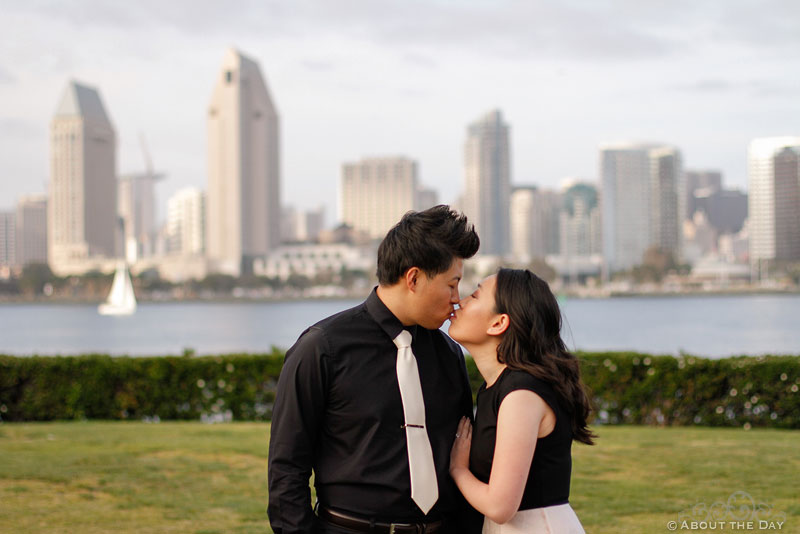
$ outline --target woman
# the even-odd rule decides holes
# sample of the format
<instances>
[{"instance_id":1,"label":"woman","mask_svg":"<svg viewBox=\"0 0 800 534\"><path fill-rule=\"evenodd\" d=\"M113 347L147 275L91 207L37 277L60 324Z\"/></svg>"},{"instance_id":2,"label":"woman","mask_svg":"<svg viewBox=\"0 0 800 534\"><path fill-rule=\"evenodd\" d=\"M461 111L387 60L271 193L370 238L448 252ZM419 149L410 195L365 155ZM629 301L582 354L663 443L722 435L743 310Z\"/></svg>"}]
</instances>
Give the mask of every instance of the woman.
<instances>
[{"instance_id":1,"label":"woman","mask_svg":"<svg viewBox=\"0 0 800 534\"><path fill-rule=\"evenodd\" d=\"M452 451L450 472L457 485L471 505L485 516L483 533L584 533L583 529L568 500L571 470L571 445L573 440L592 445L594 436L587 426L589 402L580 380L578 360L566 348L560 336L561 316L556 300L546 283L528 270L501 269L497 274L485 278L473 294L461 301L451 320L449 334L469 351L485 381L479 390L474 432L467 418L461 420Z\"/></svg>"}]
</instances>

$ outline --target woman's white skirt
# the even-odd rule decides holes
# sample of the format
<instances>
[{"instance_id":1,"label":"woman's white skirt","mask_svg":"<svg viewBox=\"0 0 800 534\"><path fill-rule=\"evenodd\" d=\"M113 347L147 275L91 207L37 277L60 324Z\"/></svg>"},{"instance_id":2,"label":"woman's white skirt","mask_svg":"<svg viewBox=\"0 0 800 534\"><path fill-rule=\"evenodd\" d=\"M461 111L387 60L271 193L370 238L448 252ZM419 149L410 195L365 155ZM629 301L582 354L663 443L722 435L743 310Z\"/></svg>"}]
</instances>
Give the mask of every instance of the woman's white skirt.
<instances>
[{"instance_id":1,"label":"woman's white skirt","mask_svg":"<svg viewBox=\"0 0 800 534\"><path fill-rule=\"evenodd\" d=\"M498 524L485 517L482 534L586 534L577 516L569 504L565 504L519 511L505 524Z\"/></svg>"}]
</instances>

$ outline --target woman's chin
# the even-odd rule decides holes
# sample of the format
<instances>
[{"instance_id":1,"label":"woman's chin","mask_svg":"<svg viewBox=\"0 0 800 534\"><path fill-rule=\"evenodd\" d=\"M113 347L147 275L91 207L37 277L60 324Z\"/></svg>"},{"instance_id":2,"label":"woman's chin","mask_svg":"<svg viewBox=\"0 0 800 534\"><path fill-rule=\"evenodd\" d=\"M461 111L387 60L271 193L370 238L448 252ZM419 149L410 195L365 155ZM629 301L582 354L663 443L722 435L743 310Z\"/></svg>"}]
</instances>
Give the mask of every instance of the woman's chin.
<instances>
[{"instance_id":1,"label":"woman's chin","mask_svg":"<svg viewBox=\"0 0 800 534\"><path fill-rule=\"evenodd\" d=\"M450 321L450 325L447 332L450 337L455 341L460 343L460 337L458 331L458 329L454 327L453 319L451 317Z\"/></svg>"}]
</instances>

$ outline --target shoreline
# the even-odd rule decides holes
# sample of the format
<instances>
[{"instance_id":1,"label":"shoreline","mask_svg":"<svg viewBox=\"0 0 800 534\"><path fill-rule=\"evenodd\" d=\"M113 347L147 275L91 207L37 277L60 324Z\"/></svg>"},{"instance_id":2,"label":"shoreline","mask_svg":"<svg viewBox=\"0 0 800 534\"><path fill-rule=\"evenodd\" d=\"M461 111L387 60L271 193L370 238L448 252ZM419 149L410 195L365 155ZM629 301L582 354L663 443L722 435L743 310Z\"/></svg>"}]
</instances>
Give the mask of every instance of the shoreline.
<instances>
[{"instance_id":1,"label":"shoreline","mask_svg":"<svg viewBox=\"0 0 800 534\"><path fill-rule=\"evenodd\" d=\"M554 291L558 298L593 300L630 298L676 298L699 297L752 296L772 296L776 295L795 296L800 295L800 288L760 288L718 289L703 291L684 291L668 290L658 291L636 290L627 291L579 290ZM332 296L291 296L269 297L237 297L230 295L210 297L176 298L150 297L146 295L137 296L138 304L181 303L218 303L222 304L231 303L241 304L250 303L274 303L308 301L330 301L363 300L368 296L369 292ZM21 298L1 296L0 305L32 304L39 305L98 305L103 303L105 299L87 298L47 297Z\"/></svg>"}]
</instances>

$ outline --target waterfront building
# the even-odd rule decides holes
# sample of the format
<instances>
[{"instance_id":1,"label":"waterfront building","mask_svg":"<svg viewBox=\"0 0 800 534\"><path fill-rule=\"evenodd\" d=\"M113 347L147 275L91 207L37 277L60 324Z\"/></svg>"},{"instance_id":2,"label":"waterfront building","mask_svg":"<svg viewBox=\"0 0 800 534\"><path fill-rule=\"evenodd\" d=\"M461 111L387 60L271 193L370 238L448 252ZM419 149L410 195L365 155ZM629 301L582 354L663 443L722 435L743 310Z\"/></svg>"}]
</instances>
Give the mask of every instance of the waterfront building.
<instances>
[{"instance_id":1,"label":"waterfront building","mask_svg":"<svg viewBox=\"0 0 800 534\"><path fill-rule=\"evenodd\" d=\"M128 260L132 262L140 257L152 255L156 252L157 229L155 183L164 178L163 174L148 171L143 173L133 173L120 176L118 182L118 212L123 221L125 250Z\"/></svg>"},{"instance_id":2,"label":"waterfront building","mask_svg":"<svg viewBox=\"0 0 800 534\"><path fill-rule=\"evenodd\" d=\"M424 210L439 205L438 197L438 193L435 189L420 187L417 193L416 210Z\"/></svg>"},{"instance_id":3,"label":"waterfront building","mask_svg":"<svg viewBox=\"0 0 800 534\"><path fill-rule=\"evenodd\" d=\"M572 257L586 256L602 253L602 245L601 238L602 232L597 187L592 184L585 182L568 181L564 185L561 196L563 200L559 226L560 241L559 252L564 255Z\"/></svg>"},{"instance_id":4,"label":"waterfront building","mask_svg":"<svg viewBox=\"0 0 800 534\"><path fill-rule=\"evenodd\" d=\"M382 239L390 228L408 211L417 209L418 182L417 163L406 157L373 157L342 165L339 195L339 221L351 227L356 231L364 232L374 239Z\"/></svg>"},{"instance_id":5,"label":"waterfront building","mask_svg":"<svg viewBox=\"0 0 800 534\"><path fill-rule=\"evenodd\" d=\"M297 209L291 206L285 206L282 210L281 240L283 244L287 243L308 242L317 241L324 227L324 205L312 210L303 210Z\"/></svg>"},{"instance_id":6,"label":"waterfront building","mask_svg":"<svg viewBox=\"0 0 800 534\"><path fill-rule=\"evenodd\" d=\"M511 194L509 125L504 122L501 111L493 110L468 126L464 151L465 163L465 187L463 201L463 210L473 224L481 239L480 254L495 255L505 255L511 251L510 238L510 201Z\"/></svg>"},{"instance_id":7,"label":"waterfront building","mask_svg":"<svg viewBox=\"0 0 800 534\"><path fill-rule=\"evenodd\" d=\"M17 247L16 242L16 224L14 212L0 212L0 268L3 268L0 272L0 278L7 278L11 268L17 265L16 252Z\"/></svg>"},{"instance_id":8,"label":"waterfront building","mask_svg":"<svg viewBox=\"0 0 800 534\"><path fill-rule=\"evenodd\" d=\"M721 189L714 191L707 189L698 189L693 197L695 212L703 212L706 216L710 225L720 234L732 234L740 231L748 215L748 193L733 189Z\"/></svg>"},{"instance_id":9,"label":"waterfront building","mask_svg":"<svg viewBox=\"0 0 800 534\"><path fill-rule=\"evenodd\" d=\"M34 263L47 263L47 194L36 194L21 197L18 202L16 210L16 262L21 267Z\"/></svg>"},{"instance_id":10,"label":"waterfront building","mask_svg":"<svg viewBox=\"0 0 800 534\"><path fill-rule=\"evenodd\" d=\"M185 256L201 256L205 253L206 209L206 193L198 188L188 187L179 190L168 199L167 206L167 221L166 228L167 254Z\"/></svg>"},{"instance_id":11,"label":"waterfront building","mask_svg":"<svg viewBox=\"0 0 800 534\"><path fill-rule=\"evenodd\" d=\"M602 235L603 250L608 274L621 270L626 270L642 263L644 253L651 248L658 248L680 260L682 252L682 227L685 207L684 176L680 151L672 146L645 144L620 144L600 146L600 162L602 181L601 209L603 230Z\"/></svg>"},{"instance_id":12,"label":"waterfront building","mask_svg":"<svg viewBox=\"0 0 800 534\"><path fill-rule=\"evenodd\" d=\"M307 243L283 244L263 258L256 259L254 263L254 274L271 278L276 278L285 281L294 275L307 277L310 281L325 277L333 284L344 271L357 271L371 274L375 269L375 251L373 246L358 246L345 243L329 243L325 244Z\"/></svg>"},{"instance_id":13,"label":"waterfront building","mask_svg":"<svg viewBox=\"0 0 800 534\"><path fill-rule=\"evenodd\" d=\"M559 249L559 220L561 209L561 197L557 191L539 189L534 186L518 186L513 188L510 199L511 254L515 261L522 263L527 263L534 259L543 259L550 254L557 254ZM480 237L482 245L484 238Z\"/></svg>"},{"instance_id":14,"label":"waterfront building","mask_svg":"<svg viewBox=\"0 0 800 534\"><path fill-rule=\"evenodd\" d=\"M72 80L67 86L50 125L50 180L48 190L48 258L52 270L57 274L86 271L93 260L114 258L119 254L117 239L118 232L116 191L116 135L97 90Z\"/></svg>"},{"instance_id":15,"label":"waterfront building","mask_svg":"<svg viewBox=\"0 0 800 534\"><path fill-rule=\"evenodd\" d=\"M800 258L800 137L772 137L755 139L749 144L748 155L748 173L749 183L748 194L750 253L750 260L754 267L754 274L760 278L769 276L769 264L776 260L796 260Z\"/></svg>"},{"instance_id":16,"label":"waterfront building","mask_svg":"<svg viewBox=\"0 0 800 534\"><path fill-rule=\"evenodd\" d=\"M685 220L692 220L696 210L695 199L696 195L707 197L717 192L722 190L722 172L715 170L687 170L684 171L686 188L686 211Z\"/></svg>"},{"instance_id":17,"label":"waterfront building","mask_svg":"<svg viewBox=\"0 0 800 534\"><path fill-rule=\"evenodd\" d=\"M280 194L279 117L258 64L252 59L233 49L226 52L212 96L208 112L208 172L206 250L211 270L237 276L252 269L252 259L263 256L280 243Z\"/></svg>"}]
</instances>

